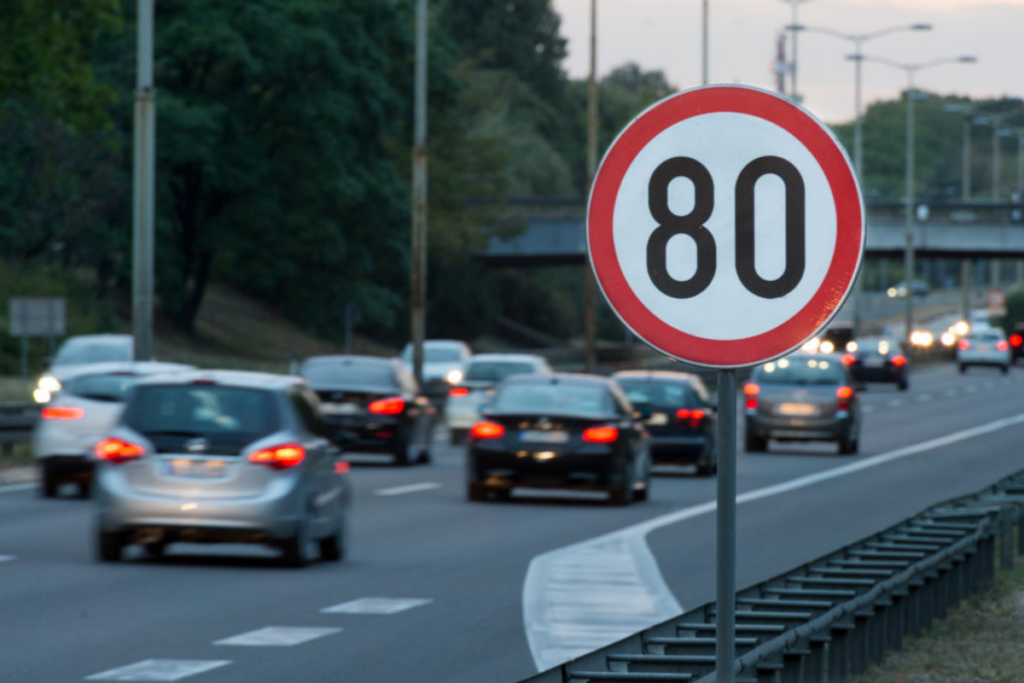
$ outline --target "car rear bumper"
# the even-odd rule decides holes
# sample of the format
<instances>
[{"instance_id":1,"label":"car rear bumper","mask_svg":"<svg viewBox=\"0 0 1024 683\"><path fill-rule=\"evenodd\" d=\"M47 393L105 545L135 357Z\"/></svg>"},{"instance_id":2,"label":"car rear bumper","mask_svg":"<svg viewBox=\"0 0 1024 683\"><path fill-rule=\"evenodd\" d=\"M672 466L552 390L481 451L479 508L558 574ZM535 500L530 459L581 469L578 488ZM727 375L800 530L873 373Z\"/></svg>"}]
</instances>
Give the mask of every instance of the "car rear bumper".
<instances>
[{"instance_id":1,"label":"car rear bumper","mask_svg":"<svg viewBox=\"0 0 1024 683\"><path fill-rule=\"evenodd\" d=\"M621 484L622 468L612 455L580 454L560 454L550 451L522 451L515 453L473 450L469 453L470 479L493 486L563 487L567 486L604 488Z\"/></svg>"},{"instance_id":2,"label":"car rear bumper","mask_svg":"<svg viewBox=\"0 0 1024 683\"><path fill-rule=\"evenodd\" d=\"M988 353L979 353L961 351L957 358L957 362L962 365L982 365L1003 366L1011 364L1012 357L1010 352Z\"/></svg>"},{"instance_id":3,"label":"car rear bumper","mask_svg":"<svg viewBox=\"0 0 1024 683\"><path fill-rule=\"evenodd\" d=\"M100 528L105 531L158 530L163 534L181 540L275 540L292 537L307 503L298 479L274 481L261 495L239 498L190 498L186 496L161 496L141 493L131 488L114 466L105 466L99 469L98 503Z\"/></svg>"},{"instance_id":4,"label":"car rear bumper","mask_svg":"<svg viewBox=\"0 0 1024 683\"><path fill-rule=\"evenodd\" d=\"M905 379L906 375L905 369L893 366L887 367L882 367L877 368L855 367L851 369L851 375L856 381L867 382L900 382Z\"/></svg>"},{"instance_id":5,"label":"car rear bumper","mask_svg":"<svg viewBox=\"0 0 1024 683\"><path fill-rule=\"evenodd\" d=\"M374 452L393 452L400 446L402 438L402 430L399 421L390 417L369 419L356 417L358 418L330 418L326 420L329 426L334 432L333 440L347 451Z\"/></svg>"},{"instance_id":6,"label":"car rear bumper","mask_svg":"<svg viewBox=\"0 0 1024 683\"><path fill-rule=\"evenodd\" d=\"M53 455L39 459L40 467L44 470L46 477L60 481L90 481L93 477L96 463L92 458L84 455Z\"/></svg>"},{"instance_id":7,"label":"car rear bumper","mask_svg":"<svg viewBox=\"0 0 1024 683\"><path fill-rule=\"evenodd\" d=\"M848 437L852 426L852 420L849 415L824 418L796 418L756 415L746 415L746 435L760 438L768 438L802 440L839 440Z\"/></svg>"},{"instance_id":8,"label":"car rear bumper","mask_svg":"<svg viewBox=\"0 0 1024 683\"><path fill-rule=\"evenodd\" d=\"M661 463L678 463L691 464L699 462L706 453L708 448L708 438L702 435L694 436L656 436L652 435L649 442L652 462L656 464Z\"/></svg>"}]
</instances>

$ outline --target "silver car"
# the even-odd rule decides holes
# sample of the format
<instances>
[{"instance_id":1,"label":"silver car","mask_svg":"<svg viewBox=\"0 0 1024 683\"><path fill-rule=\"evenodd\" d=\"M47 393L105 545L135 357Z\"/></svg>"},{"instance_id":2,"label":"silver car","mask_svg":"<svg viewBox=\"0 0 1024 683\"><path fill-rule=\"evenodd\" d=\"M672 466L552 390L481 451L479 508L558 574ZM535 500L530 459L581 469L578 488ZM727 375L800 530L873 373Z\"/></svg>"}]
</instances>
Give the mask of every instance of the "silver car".
<instances>
[{"instance_id":1,"label":"silver car","mask_svg":"<svg viewBox=\"0 0 1024 683\"><path fill-rule=\"evenodd\" d=\"M119 417L128 394L138 378L156 374L193 370L191 366L168 363L146 362L114 362L81 366L65 374L61 389L43 410L32 434L32 448L41 472L41 494L45 497L54 497L63 483L75 483L82 497L88 496L96 459L94 448L98 440L107 434Z\"/></svg>"},{"instance_id":2,"label":"silver car","mask_svg":"<svg viewBox=\"0 0 1024 683\"><path fill-rule=\"evenodd\" d=\"M345 555L350 489L347 463L329 439L320 418L317 398L302 378L233 371L199 371L139 381L119 421L108 437L97 444L98 556L102 561L118 561L126 544L140 543L149 554L160 555L172 542L231 542L260 543L280 548L287 565L300 567L311 561L317 545L321 559L339 560Z\"/></svg>"},{"instance_id":3,"label":"silver car","mask_svg":"<svg viewBox=\"0 0 1024 683\"><path fill-rule=\"evenodd\" d=\"M133 360L134 348L132 335L122 334L93 334L70 337L63 342L53 360L49 369L41 376L33 393L34 400L38 403L46 403L60 391L63 381L83 367L93 364L109 362L129 362Z\"/></svg>"}]
</instances>

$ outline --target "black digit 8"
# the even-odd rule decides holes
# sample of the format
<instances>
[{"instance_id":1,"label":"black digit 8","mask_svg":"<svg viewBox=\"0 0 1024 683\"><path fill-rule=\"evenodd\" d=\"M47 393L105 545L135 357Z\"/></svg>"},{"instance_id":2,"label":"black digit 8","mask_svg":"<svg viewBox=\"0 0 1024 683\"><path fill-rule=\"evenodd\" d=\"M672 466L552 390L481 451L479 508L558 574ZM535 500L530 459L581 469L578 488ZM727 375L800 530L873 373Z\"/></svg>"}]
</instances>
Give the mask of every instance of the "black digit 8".
<instances>
[{"instance_id":1,"label":"black digit 8","mask_svg":"<svg viewBox=\"0 0 1024 683\"><path fill-rule=\"evenodd\" d=\"M713 237L703 224L711 217L714 206L714 187L712 178L706 167L694 159L686 157L675 157L665 161L656 168L649 181L648 196L650 212L659 225L650 236L647 246L647 266L649 275L653 283L663 294L676 299L692 298L705 290L714 278L716 270L716 246ZM697 250L697 267L693 276L686 280L677 280L667 272L667 243L676 235L687 235L694 240ZM694 208L688 215L680 216L672 212L668 205L668 185L677 178L687 178L693 183L695 195Z\"/></svg>"},{"instance_id":2,"label":"black digit 8","mask_svg":"<svg viewBox=\"0 0 1024 683\"><path fill-rule=\"evenodd\" d=\"M741 282L751 293L766 299L780 298L793 291L799 283L805 273L805 186L799 170L787 160L774 156L764 156L750 162L739 175L735 189L736 248L736 270ZM775 175L783 181L785 186L786 267L781 276L774 280L763 279L756 271L755 262L755 186L757 181L765 175Z\"/></svg>"}]
</instances>

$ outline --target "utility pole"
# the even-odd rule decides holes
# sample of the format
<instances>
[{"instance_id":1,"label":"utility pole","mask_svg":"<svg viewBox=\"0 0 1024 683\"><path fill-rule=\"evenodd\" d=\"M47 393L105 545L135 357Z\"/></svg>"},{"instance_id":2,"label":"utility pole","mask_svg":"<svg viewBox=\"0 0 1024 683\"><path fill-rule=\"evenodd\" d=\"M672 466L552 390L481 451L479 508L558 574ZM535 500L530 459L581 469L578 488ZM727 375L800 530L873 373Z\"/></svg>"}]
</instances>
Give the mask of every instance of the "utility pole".
<instances>
[{"instance_id":1,"label":"utility pole","mask_svg":"<svg viewBox=\"0 0 1024 683\"><path fill-rule=\"evenodd\" d=\"M971 196L971 126L972 124L970 116L965 116L963 120L963 139L962 162L962 200L967 203Z\"/></svg>"},{"instance_id":2,"label":"utility pole","mask_svg":"<svg viewBox=\"0 0 1024 683\"><path fill-rule=\"evenodd\" d=\"M590 43L590 68L588 89L587 186L589 190L593 182L597 170L598 94L596 76L596 23L597 5L596 0L591 0ZM585 332L585 368L587 373L593 373L596 369L596 283L590 260L590 255L588 250L585 272L584 294L585 298L584 322Z\"/></svg>"},{"instance_id":3,"label":"utility pole","mask_svg":"<svg viewBox=\"0 0 1024 683\"><path fill-rule=\"evenodd\" d=\"M411 328L413 348L413 369L417 381L422 388L424 382L423 371L424 356L423 347L426 332L427 220L428 179L427 172L427 38L428 0L416 0L414 88L414 120L411 270Z\"/></svg>"},{"instance_id":4,"label":"utility pole","mask_svg":"<svg viewBox=\"0 0 1024 683\"><path fill-rule=\"evenodd\" d=\"M904 279L907 288L905 318L906 330L905 335L908 353L911 348L911 337L913 330L913 305L914 255L914 237L913 233L914 215L914 134L914 70L910 69L906 71L908 76L907 101L906 181L906 196L905 217L906 221Z\"/></svg>"},{"instance_id":5,"label":"utility pole","mask_svg":"<svg viewBox=\"0 0 1024 683\"><path fill-rule=\"evenodd\" d=\"M137 0L137 76L134 113L133 186L133 250L132 319L135 360L150 361L153 356L154 252L155 230L155 134L156 118L153 68L154 0Z\"/></svg>"}]
</instances>

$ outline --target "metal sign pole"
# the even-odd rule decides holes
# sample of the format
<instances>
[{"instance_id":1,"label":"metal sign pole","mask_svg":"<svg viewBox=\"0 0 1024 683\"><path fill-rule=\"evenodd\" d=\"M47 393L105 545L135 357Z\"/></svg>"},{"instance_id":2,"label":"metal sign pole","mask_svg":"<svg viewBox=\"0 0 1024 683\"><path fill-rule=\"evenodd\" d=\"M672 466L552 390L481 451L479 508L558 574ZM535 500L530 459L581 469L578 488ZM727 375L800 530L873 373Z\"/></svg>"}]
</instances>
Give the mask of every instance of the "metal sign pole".
<instances>
[{"instance_id":1,"label":"metal sign pole","mask_svg":"<svg viewBox=\"0 0 1024 683\"><path fill-rule=\"evenodd\" d=\"M718 419L717 432L718 454L717 493L717 534L716 653L716 680L720 683L731 683L734 679L735 635L736 547L736 374L734 369L718 370Z\"/></svg>"}]
</instances>

